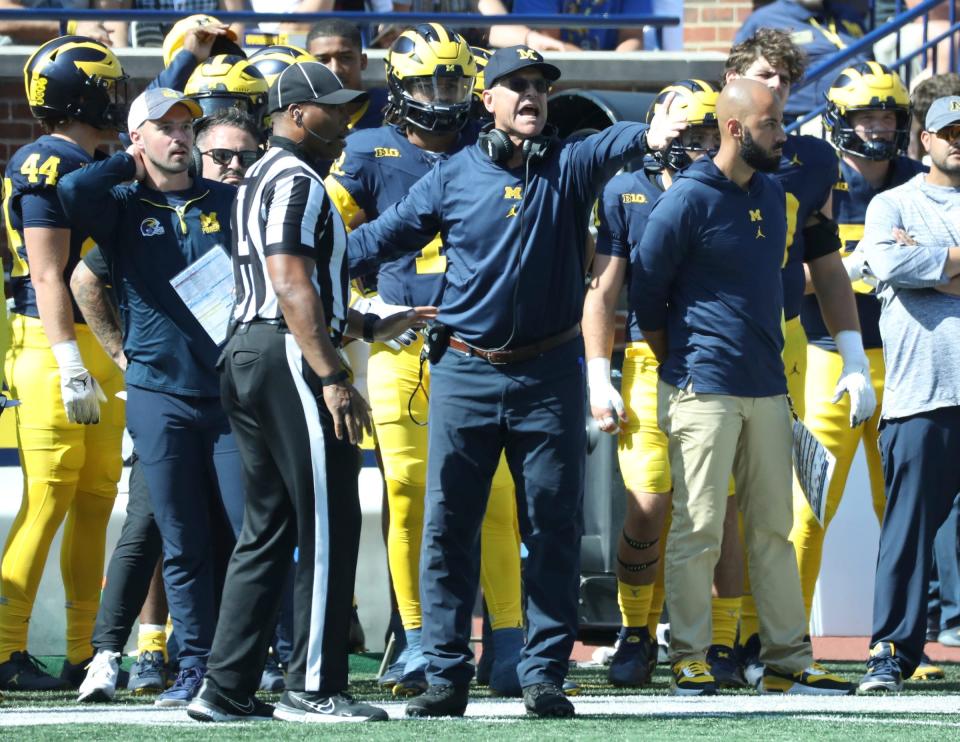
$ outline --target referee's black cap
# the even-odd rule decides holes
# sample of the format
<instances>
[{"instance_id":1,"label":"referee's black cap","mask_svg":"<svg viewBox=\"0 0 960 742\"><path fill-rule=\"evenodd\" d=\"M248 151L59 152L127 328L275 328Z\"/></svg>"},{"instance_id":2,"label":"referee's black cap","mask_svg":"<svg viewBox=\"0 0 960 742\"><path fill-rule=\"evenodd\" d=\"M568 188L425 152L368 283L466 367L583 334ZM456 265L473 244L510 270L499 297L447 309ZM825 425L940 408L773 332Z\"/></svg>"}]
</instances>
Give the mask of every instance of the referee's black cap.
<instances>
[{"instance_id":1,"label":"referee's black cap","mask_svg":"<svg viewBox=\"0 0 960 742\"><path fill-rule=\"evenodd\" d=\"M338 105L367 100L367 93L344 88L338 77L325 66L317 62L299 62L290 65L277 76L269 90L268 108L270 113L285 109L288 105L302 103L315 103L331 105Z\"/></svg>"},{"instance_id":2,"label":"referee's black cap","mask_svg":"<svg viewBox=\"0 0 960 742\"><path fill-rule=\"evenodd\" d=\"M498 49L491 57L484 70L484 81L487 89L492 88L498 81L511 74L520 70L533 67L539 69L547 80L554 81L560 78L561 74L559 68L546 62L539 52L529 47L521 45Z\"/></svg>"}]
</instances>

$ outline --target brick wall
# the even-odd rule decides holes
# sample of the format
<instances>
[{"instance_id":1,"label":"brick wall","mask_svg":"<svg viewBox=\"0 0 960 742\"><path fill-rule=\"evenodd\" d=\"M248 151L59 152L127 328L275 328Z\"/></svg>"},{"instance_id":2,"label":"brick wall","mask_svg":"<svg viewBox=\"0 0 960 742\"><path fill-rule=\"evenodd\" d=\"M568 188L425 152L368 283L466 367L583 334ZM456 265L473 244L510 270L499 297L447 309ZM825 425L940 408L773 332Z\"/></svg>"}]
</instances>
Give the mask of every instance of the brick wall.
<instances>
[{"instance_id":1,"label":"brick wall","mask_svg":"<svg viewBox=\"0 0 960 742\"><path fill-rule=\"evenodd\" d=\"M716 51L727 52L738 29L753 11L754 7L767 4L762 0L684 0L684 35L685 49L696 51Z\"/></svg>"}]
</instances>

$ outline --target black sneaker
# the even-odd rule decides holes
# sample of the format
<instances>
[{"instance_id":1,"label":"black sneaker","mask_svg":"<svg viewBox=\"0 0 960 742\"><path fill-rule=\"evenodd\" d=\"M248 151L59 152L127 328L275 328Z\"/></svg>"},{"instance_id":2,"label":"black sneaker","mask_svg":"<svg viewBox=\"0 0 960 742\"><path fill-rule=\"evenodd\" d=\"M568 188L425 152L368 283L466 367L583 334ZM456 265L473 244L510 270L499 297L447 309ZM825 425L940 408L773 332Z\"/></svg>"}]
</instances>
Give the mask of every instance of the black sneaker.
<instances>
[{"instance_id":1,"label":"black sneaker","mask_svg":"<svg viewBox=\"0 0 960 742\"><path fill-rule=\"evenodd\" d=\"M429 686L425 692L407 703L405 711L406 716L413 717L460 717L464 715L468 701L469 694L467 687L459 688L449 684L438 684Z\"/></svg>"},{"instance_id":2,"label":"black sneaker","mask_svg":"<svg viewBox=\"0 0 960 742\"><path fill-rule=\"evenodd\" d=\"M523 699L527 715L545 718L568 718L575 716L575 709L560 687L554 683L548 682L543 682L532 685L523 688Z\"/></svg>"},{"instance_id":3,"label":"black sneaker","mask_svg":"<svg viewBox=\"0 0 960 742\"><path fill-rule=\"evenodd\" d=\"M708 649L706 656L706 661L718 687L723 688L746 688L747 684L742 671L737 654L733 648L721 645L711 645Z\"/></svg>"},{"instance_id":4,"label":"black sneaker","mask_svg":"<svg viewBox=\"0 0 960 742\"><path fill-rule=\"evenodd\" d=\"M83 682L86 676L86 671L92 662L93 656L75 664L65 658L61 670L60 679L71 688L78 689Z\"/></svg>"},{"instance_id":5,"label":"black sneaker","mask_svg":"<svg viewBox=\"0 0 960 742\"><path fill-rule=\"evenodd\" d=\"M67 690L70 686L63 680L44 672L45 665L27 652L23 651L12 653L8 661L0 664L0 690L17 691L52 691Z\"/></svg>"},{"instance_id":6,"label":"black sneaker","mask_svg":"<svg viewBox=\"0 0 960 742\"><path fill-rule=\"evenodd\" d=\"M254 696L239 697L227 694L205 679L198 693L187 706L187 713L190 718L202 722L253 721L268 721L273 719L274 707L261 701Z\"/></svg>"},{"instance_id":7,"label":"black sneaker","mask_svg":"<svg viewBox=\"0 0 960 742\"><path fill-rule=\"evenodd\" d=\"M387 712L380 708L356 701L346 693L340 693L329 695L317 692L295 691L286 690L273 710L273 718L287 721L311 723L327 723L385 721L389 718Z\"/></svg>"}]
</instances>

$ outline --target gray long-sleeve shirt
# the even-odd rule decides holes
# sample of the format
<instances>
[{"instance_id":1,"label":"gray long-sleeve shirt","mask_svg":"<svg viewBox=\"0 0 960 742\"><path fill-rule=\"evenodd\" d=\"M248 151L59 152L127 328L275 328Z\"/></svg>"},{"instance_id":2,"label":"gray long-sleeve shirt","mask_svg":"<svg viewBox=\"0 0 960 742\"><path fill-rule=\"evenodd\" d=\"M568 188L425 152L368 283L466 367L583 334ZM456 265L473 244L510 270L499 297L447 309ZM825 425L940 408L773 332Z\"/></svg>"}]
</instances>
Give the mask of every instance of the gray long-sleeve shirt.
<instances>
[{"instance_id":1,"label":"gray long-sleeve shirt","mask_svg":"<svg viewBox=\"0 0 960 742\"><path fill-rule=\"evenodd\" d=\"M919 174L906 183L879 194L871 201L866 214L865 233L861 244L869 269L879 281L878 294L883 304L880 325L886 370L882 418L900 418L943 407L960 406L960 299L938 291L933 288L949 281L943 270L949 248L960 245L960 189L929 185L924 174ZM892 229L902 228L916 241L916 245L901 245L893 238Z\"/></svg>"}]
</instances>

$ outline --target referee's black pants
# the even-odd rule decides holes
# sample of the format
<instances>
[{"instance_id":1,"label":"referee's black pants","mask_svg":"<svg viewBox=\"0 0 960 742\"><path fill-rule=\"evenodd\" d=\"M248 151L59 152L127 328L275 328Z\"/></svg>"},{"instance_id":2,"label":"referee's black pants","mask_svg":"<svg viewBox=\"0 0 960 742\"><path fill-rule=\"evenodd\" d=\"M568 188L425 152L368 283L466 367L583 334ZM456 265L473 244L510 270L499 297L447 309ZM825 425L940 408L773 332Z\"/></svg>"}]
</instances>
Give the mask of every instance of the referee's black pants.
<instances>
[{"instance_id":1,"label":"referee's black pants","mask_svg":"<svg viewBox=\"0 0 960 742\"><path fill-rule=\"evenodd\" d=\"M348 685L348 641L361 522L358 491L359 451L347 441L336 440L317 376L308 367L292 335L276 325L253 323L240 326L226 347L221 391L241 455L247 498L242 529L229 564L207 678L222 689L250 694L257 690L294 549L300 547L294 587L294 639L286 679L287 689L337 693Z\"/></svg>"}]
</instances>

